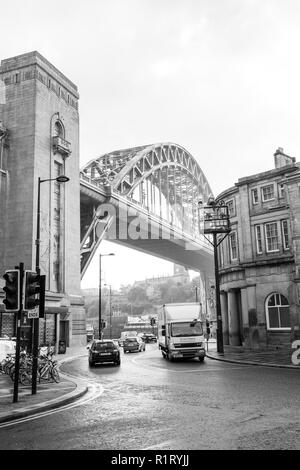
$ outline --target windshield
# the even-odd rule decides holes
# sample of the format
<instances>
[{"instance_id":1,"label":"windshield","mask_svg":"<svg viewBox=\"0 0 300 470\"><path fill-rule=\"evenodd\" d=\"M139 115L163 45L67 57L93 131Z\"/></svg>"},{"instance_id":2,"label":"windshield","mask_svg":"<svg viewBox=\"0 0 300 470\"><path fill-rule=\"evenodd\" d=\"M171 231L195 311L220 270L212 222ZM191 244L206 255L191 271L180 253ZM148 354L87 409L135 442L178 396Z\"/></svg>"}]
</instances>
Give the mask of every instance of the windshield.
<instances>
[{"instance_id":1,"label":"windshield","mask_svg":"<svg viewBox=\"0 0 300 470\"><path fill-rule=\"evenodd\" d=\"M136 338L126 338L125 341L127 343L131 342L129 343L134 343L138 341Z\"/></svg>"},{"instance_id":2,"label":"windshield","mask_svg":"<svg viewBox=\"0 0 300 470\"><path fill-rule=\"evenodd\" d=\"M114 349L116 347L113 342L106 342L102 343L96 343L94 344L92 349L95 351L99 351L107 349Z\"/></svg>"},{"instance_id":3,"label":"windshield","mask_svg":"<svg viewBox=\"0 0 300 470\"><path fill-rule=\"evenodd\" d=\"M188 322L172 323L171 326L171 336L174 337L190 336L201 335L203 334L203 331L201 322L197 321L195 322Z\"/></svg>"}]
</instances>

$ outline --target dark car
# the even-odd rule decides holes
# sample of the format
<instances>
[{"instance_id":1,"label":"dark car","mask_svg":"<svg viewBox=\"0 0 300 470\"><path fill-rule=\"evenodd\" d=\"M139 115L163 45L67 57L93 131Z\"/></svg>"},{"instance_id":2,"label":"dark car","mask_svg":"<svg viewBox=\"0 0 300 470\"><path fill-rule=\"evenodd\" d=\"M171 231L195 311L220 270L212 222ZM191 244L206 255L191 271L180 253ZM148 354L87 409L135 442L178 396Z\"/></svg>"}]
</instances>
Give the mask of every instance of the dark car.
<instances>
[{"instance_id":1,"label":"dark car","mask_svg":"<svg viewBox=\"0 0 300 470\"><path fill-rule=\"evenodd\" d=\"M121 362L120 359L120 350L118 345L116 341L110 340L94 340L89 348L88 346L89 352L89 366L93 366L97 363L102 363L113 362L117 366L119 366Z\"/></svg>"},{"instance_id":2,"label":"dark car","mask_svg":"<svg viewBox=\"0 0 300 470\"><path fill-rule=\"evenodd\" d=\"M129 352L138 352L145 351L145 342L139 337L129 337L124 339L123 346L124 353Z\"/></svg>"},{"instance_id":3,"label":"dark car","mask_svg":"<svg viewBox=\"0 0 300 470\"><path fill-rule=\"evenodd\" d=\"M157 337L153 334L149 333L145 333L142 337L146 344L147 343L152 343L152 342L156 343L157 341Z\"/></svg>"}]
</instances>

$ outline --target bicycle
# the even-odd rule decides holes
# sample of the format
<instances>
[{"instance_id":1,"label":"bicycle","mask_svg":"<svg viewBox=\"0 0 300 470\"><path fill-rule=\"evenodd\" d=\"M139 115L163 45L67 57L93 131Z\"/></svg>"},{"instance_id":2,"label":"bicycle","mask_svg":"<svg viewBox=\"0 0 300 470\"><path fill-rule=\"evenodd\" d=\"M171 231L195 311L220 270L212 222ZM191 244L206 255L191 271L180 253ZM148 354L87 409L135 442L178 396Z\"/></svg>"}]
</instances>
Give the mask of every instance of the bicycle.
<instances>
[{"instance_id":1,"label":"bicycle","mask_svg":"<svg viewBox=\"0 0 300 470\"><path fill-rule=\"evenodd\" d=\"M42 359L39 366L38 373L39 382L41 382L41 380L45 380L51 382L56 381L54 382L59 383L60 379L59 372L57 368L57 361L52 360L52 357L53 353L48 353L47 356Z\"/></svg>"}]
</instances>

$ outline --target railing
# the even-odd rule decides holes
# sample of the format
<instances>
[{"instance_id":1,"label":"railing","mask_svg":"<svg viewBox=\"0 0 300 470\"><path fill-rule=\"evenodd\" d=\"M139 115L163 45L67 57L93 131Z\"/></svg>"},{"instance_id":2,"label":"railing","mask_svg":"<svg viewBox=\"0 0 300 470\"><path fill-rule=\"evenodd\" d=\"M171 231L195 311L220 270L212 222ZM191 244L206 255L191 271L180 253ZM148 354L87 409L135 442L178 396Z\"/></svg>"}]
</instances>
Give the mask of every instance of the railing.
<instances>
[{"instance_id":1,"label":"railing","mask_svg":"<svg viewBox=\"0 0 300 470\"><path fill-rule=\"evenodd\" d=\"M159 215L153 212L147 208L144 204L129 197L125 196L118 190L110 186L109 186L111 190L110 195L116 195L120 201L125 203L132 207L138 207L143 214L159 224L163 221L163 222L166 227L174 232L175 238L186 238L187 241L195 242L210 252L212 249L210 244L205 237L203 237L202 227L199 229L195 229L190 232L187 232L186 227L181 227L175 223L171 223ZM107 191L107 189L104 184L94 180L90 177L86 175L82 172L80 172L80 179L84 182L88 183L92 186L100 188Z\"/></svg>"},{"instance_id":2,"label":"railing","mask_svg":"<svg viewBox=\"0 0 300 470\"><path fill-rule=\"evenodd\" d=\"M53 136L52 141L53 143L53 147L55 151L62 154L66 156L69 156L71 153L71 146L70 142L66 141L66 140L59 136Z\"/></svg>"}]
</instances>

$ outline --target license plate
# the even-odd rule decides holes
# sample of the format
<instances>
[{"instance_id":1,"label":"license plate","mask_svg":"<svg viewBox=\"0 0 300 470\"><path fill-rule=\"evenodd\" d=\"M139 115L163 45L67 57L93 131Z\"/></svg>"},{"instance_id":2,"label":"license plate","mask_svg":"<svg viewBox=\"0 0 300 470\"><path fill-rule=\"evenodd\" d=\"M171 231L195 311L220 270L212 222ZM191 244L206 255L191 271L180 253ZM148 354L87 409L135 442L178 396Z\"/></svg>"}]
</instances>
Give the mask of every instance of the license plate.
<instances>
[{"instance_id":1,"label":"license plate","mask_svg":"<svg viewBox=\"0 0 300 470\"><path fill-rule=\"evenodd\" d=\"M101 356L108 355L110 355L110 353L100 353Z\"/></svg>"}]
</instances>

